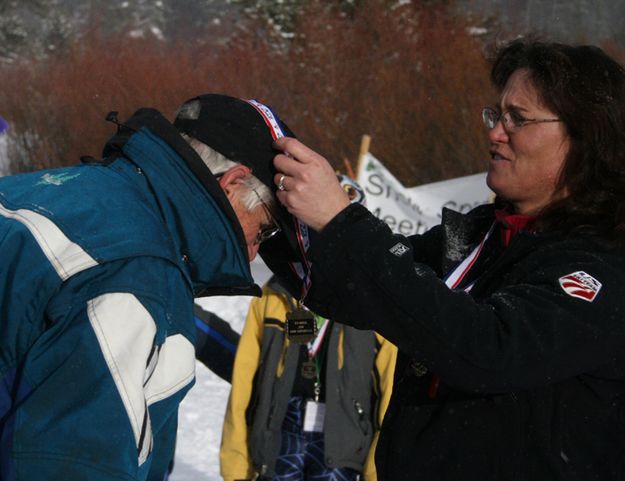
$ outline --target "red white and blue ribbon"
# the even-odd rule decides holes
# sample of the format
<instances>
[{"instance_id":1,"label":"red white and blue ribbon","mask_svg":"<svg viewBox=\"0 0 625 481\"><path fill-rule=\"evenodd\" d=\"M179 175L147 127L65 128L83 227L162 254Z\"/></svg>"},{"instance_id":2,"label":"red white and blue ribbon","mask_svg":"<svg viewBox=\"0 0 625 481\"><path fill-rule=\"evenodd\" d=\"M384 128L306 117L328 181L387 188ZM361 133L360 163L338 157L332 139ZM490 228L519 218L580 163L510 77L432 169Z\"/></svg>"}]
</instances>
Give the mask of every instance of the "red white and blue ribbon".
<instances>
[{"instance_id":1,"label":"red white and blue ribbon","mask_svg":"<svg viewBox=\"0 0 625 481\"><path fill-rule=\"evenodd\" d=\"M486 242L494 230L496 223L493 223L483 239L461 263L447 275L444 281L447 286L451 289L455 289L460 283L473 266L481 253ZM464 288L464 292L469 292L475 283L472 283Z\"/></svg>"},{"instance_id":2,"label":"red white and blue ribbon","mask_svg":"<svg viewBox=\"0 0 625 481\"><path fill-rule=\"evenodd\" d=\"M304 299L311 285L310 270L311 272L311 264L307 257L307 252L310 246L310 236L309 227L298 219L294 217L296 237L301 253L304 264L297 262L290 263L291 268L302 281L302 292L301 299ZM277 117L269 107L254 99L250 99L246 101L257 110L265 122L269 129L273 139L276 140L286 136L278 121Z\"/></svg>"},{"instance_id":3,"label":"red white and blue ribbon","mask_svg":"<svg viewBox=\"0 0 625 481\"><path fill-rule=\"evenodd\" d=\"M482 240L473 250L458 266L448 273L444 280L445 284L451 289L456 289L463 279L473 266L480 255L486 242L492 234L496 226L496 222L494 222ZM440 377L434 374L428 391L428 395L431 399L435 399L437 394L440 383ZM462 289L466 292L470 292L476 282L474 281Z\"/></svg>"},{"instance_id":4,"label":"red white and blue ribbon","mask_svg":"<svg viewBox=\"0 0 625 481\"><path fill-rule=\"evenodd\" d=\"M254 99L250 99L246 101L258 111L269 128L271 134L274 140L285 137L285 135L278 121L276 116L270 108Z\"/></svg>"}]
</instances>

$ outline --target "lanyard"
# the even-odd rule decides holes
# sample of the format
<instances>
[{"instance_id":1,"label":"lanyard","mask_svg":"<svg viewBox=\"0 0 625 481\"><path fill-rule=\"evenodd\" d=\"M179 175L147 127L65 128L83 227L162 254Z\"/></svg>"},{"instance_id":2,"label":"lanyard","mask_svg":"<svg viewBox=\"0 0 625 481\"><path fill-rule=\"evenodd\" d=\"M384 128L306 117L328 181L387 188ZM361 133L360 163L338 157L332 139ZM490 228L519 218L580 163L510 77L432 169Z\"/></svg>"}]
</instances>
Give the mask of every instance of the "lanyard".
<instances>
[{"instance_id":1,"label":"lanyard","mask_svg":"<svg viewBox=\"0 0 625 481\"><path fill-rule=\"evenodd\" d=\"M322 319L322 323L314 340L308 343L307 347L308 349L308 355L310 359L316 356L320 348L323 344L324 340L330 324L330 320L322 318L315 315L315 321Z\"/></svg>"},{"instance_id":2,"label":"lanyard","mask_svg":"<svg viewBox=\"0 0 625 481\"><path fill-rule=\"evenodd\" d=\"M324 320L315 339L310 343L308 343L308 357L314 364L316 377L313 388L315 402L319 402L321 391L321 371L323 367L325 355L327 352L328 346L328 342L325 342L326 335L329 330L332 323L328 320L315 315L315 321L320 320Z\"/></svg>"},{"instance_id":3,"label":"lanyard","mask_svg":"<svg viewBox=\"0 0 625 481\"><path fill-rule=\"evenodd\" d=\"M448 288L455 289L461 282L473 266L481 253L486 242L492 234L496 226L497 222L494 222L480 243L473 250L458 266L448 273L444 280L444 281ZM428 396L432 399L436 398L437 393L440 382L440 377L437 375L433 375L431 384L428 390ZM474 281L464 288L464 292L470 292L476 282Z\"/></svg>"},{"instance_id":4,"label":"lanyard","mask_svg":"<svg viewBox=\"0 0 625 481\"><path fill-rule=\"evenodd\" d=\"M481 253L486 242L492 234L495 228L496 222L494 222L482 240L464 260L454 269L448 273L444 280L445 284L451 289L455 289L460 283L473 266ZM472 288L475 282L464 288L465 292L469 292Z\"/></svg>"}]
</instances>

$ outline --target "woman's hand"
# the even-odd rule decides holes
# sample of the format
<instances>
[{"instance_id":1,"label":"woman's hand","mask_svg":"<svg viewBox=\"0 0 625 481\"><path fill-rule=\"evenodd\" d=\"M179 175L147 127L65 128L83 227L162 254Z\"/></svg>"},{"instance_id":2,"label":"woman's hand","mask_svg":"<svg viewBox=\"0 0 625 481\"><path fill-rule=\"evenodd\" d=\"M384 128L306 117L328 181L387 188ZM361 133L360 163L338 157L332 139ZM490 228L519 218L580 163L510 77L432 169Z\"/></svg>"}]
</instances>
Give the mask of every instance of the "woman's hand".
<instances>
[{"instance_id":1,"label":"woman's hand","mask_svg":"<svg viewBox=\"0 0 625 481\"><path fill-rule=\"evenodd\" d=\"M278 188L276 195L279 201L286 207L289 212L316 231L320 231L341 211L351 203L347 195L340 185L334 170L325 158L313 151L297 140L292 138L283 138L275 141L275 147L283 152L274 158L274 164L278 172L273 180Z\"/></svg>"}]
</instances>

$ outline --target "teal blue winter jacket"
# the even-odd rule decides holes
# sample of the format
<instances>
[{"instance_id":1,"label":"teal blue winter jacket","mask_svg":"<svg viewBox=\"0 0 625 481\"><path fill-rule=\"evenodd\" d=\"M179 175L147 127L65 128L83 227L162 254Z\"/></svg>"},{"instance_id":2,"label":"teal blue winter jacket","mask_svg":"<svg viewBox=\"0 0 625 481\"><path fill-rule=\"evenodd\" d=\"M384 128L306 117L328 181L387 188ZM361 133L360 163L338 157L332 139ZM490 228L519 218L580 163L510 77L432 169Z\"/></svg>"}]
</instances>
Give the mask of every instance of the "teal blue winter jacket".
<instances>
[{"instance_id":1,"label":"teal blue winter jacket","mask_svg":"<svg viewBox=\"0 0 625 481\"><path fill-rule=\"evenodd\" d=\"M194 294L259 294L251 275L241 228L219 184L169 122L154 110L143 109L133 116L106 147L104 162L0 178L0 441L0 480L161 480L172 455L177 423L177 406L194 381Z\"/></svg>"}]
</instances>

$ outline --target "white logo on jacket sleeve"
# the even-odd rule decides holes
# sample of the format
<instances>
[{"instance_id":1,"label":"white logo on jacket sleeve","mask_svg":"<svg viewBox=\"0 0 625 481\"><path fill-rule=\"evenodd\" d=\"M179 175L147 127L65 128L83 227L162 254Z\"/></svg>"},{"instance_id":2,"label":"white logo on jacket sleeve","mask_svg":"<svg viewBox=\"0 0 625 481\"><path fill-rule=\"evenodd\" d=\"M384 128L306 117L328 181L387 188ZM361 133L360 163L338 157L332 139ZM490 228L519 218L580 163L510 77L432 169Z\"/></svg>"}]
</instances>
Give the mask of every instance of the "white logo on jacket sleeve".
<instances>
[{"instance_id":1,"label":"white logo on jacket sleeve","mask_svg":"<svg viewBox=\"0 0 625 481\"><path fill-rule=\"evenodd\" d=\"M585 272L582 271L579 271L560 277L559 282L563 290L570 296L582 299L589 302L593 301L599 292L602 286L601 282Z\"/></svg>"},{"instance_id":2,"label":"white logo on jacket sleeve","mask_svg":"<svg viewBox=\"0 0 625 481\"><path fill-rule=\"evenodd\" d=\"M393 254L399 257L403 256L405 253L409 251L409 247L406 246L400 242L396 244L389 250L389 251Z\"/></svg>"},{"instance_id":3,"label":"white logo on jacket sleeve","mask_svg":"<svg viewBox=\"0 0 625 481\"><path fill-rule=\"evenodd\" d=\"M84 251L81 246L71 241L59 227L50 219L32 210L24 209L10 210L0 204L0 216L20 222L28 229L51 264L61 279L66 280L73 275L98 264L96 260Z\"/></svg>"}]
</instances>

